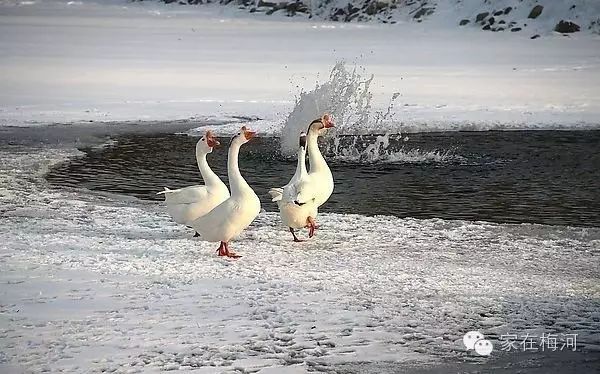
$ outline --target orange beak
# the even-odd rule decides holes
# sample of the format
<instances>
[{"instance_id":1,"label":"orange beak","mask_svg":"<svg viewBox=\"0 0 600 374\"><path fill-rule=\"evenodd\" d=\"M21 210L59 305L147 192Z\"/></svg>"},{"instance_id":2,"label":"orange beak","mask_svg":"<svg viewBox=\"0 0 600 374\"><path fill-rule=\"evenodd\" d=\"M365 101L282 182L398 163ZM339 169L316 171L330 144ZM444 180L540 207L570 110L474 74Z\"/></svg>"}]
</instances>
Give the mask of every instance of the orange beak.
<instances>
[{"instance_id":1,"label":"orange beak","mask_svg":"<svg viewBox=\"0 0 600 374\"><path fill-rule=\"evenodd\" d=\"M220 143L214 136L211 131L207 131L206 134L206 141L208 146L210 147L214 147L220 145Z\"/></svg>"},{"instance_id":2,"label":"orange beak","mask_svg":"<svg viewBox=\"0 0 600 374\"><path fill-rule=\"evenodd\" d=\"M242 132L243 132L246 139L247 140L249 140L255 137L256 136L256 132L248 130L245 126L243 127L242 128Z\"/></svg>"},{"instance_id":3,"label":"orange beak","mask_svg":"<svg viewBox=\"0 0 600 374\"><path fill-rule=\"evenodd\" d=\"M328 128L332 128L334 127L334 123L331 121L331 117L329 114L325 114L322 119L323 127L323 128L327 129Z\"/></svg>"},{"instance_id":4,"label":"orange beak","mask_svg":"<svg viewBox=\"0 0 600 374\"><path fill-rule=\"evenodd\" d=\"M220 142L216 140L217 139L211 137L207 139L207 143L209 147L215 147L220 145Z\"/></svg>"}]
</instances>

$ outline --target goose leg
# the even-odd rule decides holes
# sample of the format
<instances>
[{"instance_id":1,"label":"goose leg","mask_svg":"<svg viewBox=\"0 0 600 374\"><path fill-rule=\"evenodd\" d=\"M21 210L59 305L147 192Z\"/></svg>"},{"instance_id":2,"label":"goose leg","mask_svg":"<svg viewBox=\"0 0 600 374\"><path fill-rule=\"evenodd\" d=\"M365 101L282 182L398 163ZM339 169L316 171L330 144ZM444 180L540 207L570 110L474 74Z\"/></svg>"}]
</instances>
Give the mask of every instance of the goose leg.
<instances>
[{"instance_id":1,"label":"goose leg","mask_svg":"<svg viewBox=\"0 0 600 374\"><path fill-rule=\"evenodd\" d=\"M310 215L307 219L307 226L309 229L309 238L312 238L315 234L315 233L317 226L315 220Z\"/></svg>"},{"instance_id":2,"label":"goose leg","mask_svg":"<svg viewBox=\"0 0 600 374\"><path fill-rule=\"evenodd\" d=\"M294 242L303 242L304 240L299 239L296 235L294 229L291 227L289 227L290 232L292 233Z\"/></svg>"},{"instance_id":3,"label":"goose leg","mask_svg":"<svg viewBox=\"0 0 600 374\"><path fill-rule=\"evenodd\" d=\"M217 250L218 256L228 256L227 247L225 242L221 242L221 243L218 249Z\"/></svg>"},{"instance_id":4,"label":"goose leg","mask_svg":"<svg viewBox=\"0 0 600 374\"><path fill-rule=\"evenodd\" d=\"M232 251L229 251L228 245L227 241L225 244L224 242L225 248L225 253L227 257L234 258L239 258L243 256L239 255Z\"/></svg>"}]
</instances>

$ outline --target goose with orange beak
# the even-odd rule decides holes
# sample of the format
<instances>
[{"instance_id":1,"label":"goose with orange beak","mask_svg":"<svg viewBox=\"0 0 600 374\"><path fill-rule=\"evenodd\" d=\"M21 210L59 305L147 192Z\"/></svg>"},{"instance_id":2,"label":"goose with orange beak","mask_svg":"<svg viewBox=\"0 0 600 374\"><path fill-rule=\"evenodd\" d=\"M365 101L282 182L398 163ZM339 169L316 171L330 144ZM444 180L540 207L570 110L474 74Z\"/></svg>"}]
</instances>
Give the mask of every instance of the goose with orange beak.
<instances>
[{"instance_id":1,"label":"goose with orange beak","mask_svg":"<svg viewBox=\"0 0 600 374\"><path fill-rule=\"evenodd\" d=\"M258 215L260 211L260 201L256 194L241 175L238 164L238 159L240 147L255 137L256 133L243 126L237 135L232 138L228 154L228 177L231 196L209 212L193 221L191 225L200 235L205 240L211 242L221 242L217 251L218 255L236 258L240 256L229 250L229 242L245 230Z\"/></svg>"},{"instance_id":2,"label":"goose with orange beak","mask_svg":"<svg viewBox=\"0 0 600 374\"><path fill-rule=\"evenodd\" d=\"M196 185L174 190L166 188L157 194L164 194L168 212L175 222L190 226L192 221L206 214L227 199L230 195L226 185L221 180L212 170L207 161L207 156L219 143L212 132L208 130L197 143L196 148L196 156L198 167L205 185Z\"/></svg>"},{"instance_id":3,"label":"goose with orange beak","mask_svg":"<svg viewBox=\"0 0 600 374\"><path fill-rule=\"evenodd\" d=\"M278 204L282 220L289 228L295 241L299 241L293 229L304 227L309 228L309 237L313 237L317 228L316 217L318 213L318 208L328 200L334 190L334 182L332 174L318 146L318 137L325 134L328 129L335 126L329 114L325 114L320 118L312 121L308 129L305 142L308 153L310 168L307 174L303 173L301 169L304 162L302 151L303 146L301 137L297 171L298 177L294 176L289 184L279 189L271 189L269 193Z\"/></svg>"},{"instance_id":4,"label":"goose with orange beak","mask_svg":"<svg viewBox=\"0 0 600 374\"><path fill-rule=\"evenodd\" d=\"M298 186L304 182L308 177L308 173L306 167L306 133L302 132L299 138L299 147L297 157L297 166L294 174L288 184L281 188L271 188L269 191L272 201L277 203L282 222L289 228L295 242L303 242L296 235L295 230L303 228L307 226L307 221L309 217L316 218L317 212L317 207L315 203L315 199L311 199L308 203L299 204L296 200Z\"/></svg>"}]
</instances>

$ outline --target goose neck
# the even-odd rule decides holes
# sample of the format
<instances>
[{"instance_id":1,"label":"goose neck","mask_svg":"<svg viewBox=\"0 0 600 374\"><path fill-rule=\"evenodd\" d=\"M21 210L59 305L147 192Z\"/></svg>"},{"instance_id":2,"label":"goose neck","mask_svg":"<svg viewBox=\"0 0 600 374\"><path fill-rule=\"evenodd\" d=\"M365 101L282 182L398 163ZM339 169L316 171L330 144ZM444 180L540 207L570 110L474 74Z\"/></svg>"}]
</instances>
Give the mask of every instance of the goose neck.
<instances>
[{"instance_id":1,"label":"goose neck","mask_svg":"<svg viewBox=\"0 0 600 374\"><path fill-rule=\"evenodd\" d=\"M307 170L306 169L306 151L305 147L300 147L300 148L298 152L297 166L295 174L299 176L306 174Z\"/></svg>"},{"instance_id":2,"label":"goose neck","mask_svg":"<svg viewBox=\"0 0 600 374\"><path fill-rule=\"evenodd\" d=\"M228 176L230 187L231 192L231 196L239 196L244 194L252 190L240 173L238 160L239 156L240 144L233 143L230 147L228 153Z\"/></svg>"},{"instance_id":3,"label":"goose neck","mask_svg":"<svg viewBox=\"0 0 600 374\"><path fill-rule=\"evenodd\" d=\"M324 158L322 155L318 145L318 133L310 132L307 137L307 145L309 158L310 168L310 173L323 171L329 169Z\"/></svg>"},{"instance_id":4,"label":"goose neck","mask_svg":"<svg viewBox=\"0 0 600 374\"><path fill-rule=\"evenodd\" d=\"M205 185L214 185L220 182L220 180L216 174L213 171L208 164L207 159L207 153L197 152L196 158L198 167L204 181Z\"/></svg>"}]
</instances>

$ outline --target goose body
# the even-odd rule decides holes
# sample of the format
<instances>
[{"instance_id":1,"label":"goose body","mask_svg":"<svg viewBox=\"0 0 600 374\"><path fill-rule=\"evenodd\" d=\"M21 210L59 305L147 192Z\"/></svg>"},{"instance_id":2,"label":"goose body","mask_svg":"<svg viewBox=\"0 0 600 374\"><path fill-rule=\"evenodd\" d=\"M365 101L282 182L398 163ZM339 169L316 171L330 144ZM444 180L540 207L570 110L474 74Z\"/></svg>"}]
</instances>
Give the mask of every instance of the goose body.
<instances>
[{"instance_id":1,"label":"goose body","mask_svg":"<svg viewBox=\"0 0 600 374\"><path fill-rule=\"evenodd\" d=\"M225 200L230 196L228 188L213 171L208 164L207 159L207 154L212 152L213 147L219 144L209 130L199 141L196 146L196 157L199 170L206 185L196 185L174 190L166 188L157 194L164 194L168 213L177 223L181 224L190 225L193 220L206 214Z\"/></svg>"},{"instance_id":2,"label":"goose body","mask_svg":"<svg viewBox=\"0 0 600 374\"><path fill-rule=\"evenodd\" d=\"M228 154L228 173L231 195L208 213L192 221L191 225L204 240L211 242L221 242L218 252L220 256L239 257L228 249L228 242L245 230L260 213L260 202L258 197L241 175L238 165L239 148L256 134L243 127L241 132L233 138Z\"/></svg>"}]
</instances>

